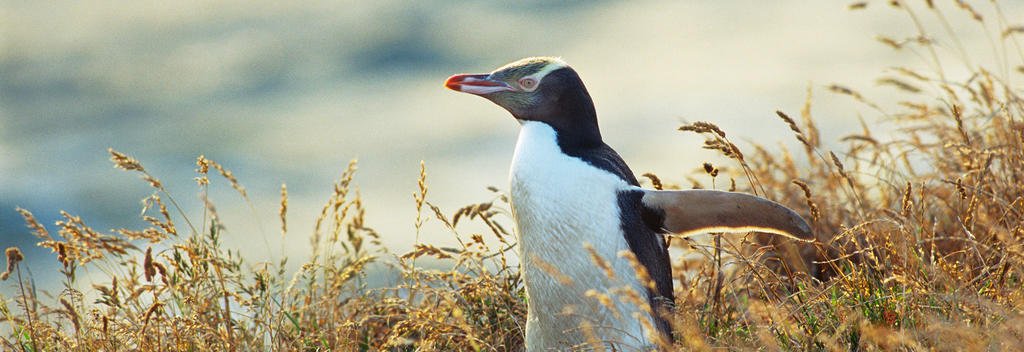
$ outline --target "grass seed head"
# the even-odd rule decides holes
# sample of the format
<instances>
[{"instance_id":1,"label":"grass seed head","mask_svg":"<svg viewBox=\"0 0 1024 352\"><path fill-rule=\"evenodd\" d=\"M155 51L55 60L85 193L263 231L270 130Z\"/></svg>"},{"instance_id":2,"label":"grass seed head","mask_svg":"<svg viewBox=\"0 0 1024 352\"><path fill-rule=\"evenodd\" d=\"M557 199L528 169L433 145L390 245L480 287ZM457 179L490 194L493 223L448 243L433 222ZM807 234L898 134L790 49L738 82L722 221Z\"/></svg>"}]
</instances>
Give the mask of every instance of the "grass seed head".
<instances>
[{"instance_id":1,"label":"grass seed head","mask_svg":"<svg viewBox=\"0 0 1024 352\"><path fill-rule=\"evenodd\" d=\"M701 134L704 133L711 133L723 138L725 137L725 132L720 128L716 125L712 123L703 121L698 121L693 123L684 125L678 128L678 130L683 131L688 131Z\"/></svg>"},{"instance_id":2,"label":"grass seed head","mask_svg":"<svg viewBox=\"0 0 1024 352\"><path fill-rule=\"evenodd\" d=\"M584 248L589 254L592 262L600 268L604 273L607 278L611 279L615 279L616 277L615 273L610 264L607 260L600 255L590 243L584 243L583 246Z\"/></svg>"},{"instance_id":3,"label":"grass seed head","mask_svg":"<svg viewBox=\"0 0 1024 352\"><path fill-rule=\"evenodd\" d=\"M652 183L652 187L657 190L663 190L663 185L660 179L655 174L651 173L644 173L642 176L649 179Z\"/></svg>"},{"instance_id":4,"label":"grass seed head","mask_svg":"<svg viewBox=\"0 0 1024 352\"><path fill-rule=\"evenodd\" d=\"M20 213L24 220L27 226L31 229L33 234L37 237L42 240L51 240L49 233L44 226L42 226L30 211L24 209L19 207L15 209Z\"/></svg>"},{"instance_id":5,"label":"grass seed head","mask_svg":"<svg viewBox=\"0 0 1024 352\"><path fill-rule=\"evenodd\" d=\"M284 237L287 232L287 221L288 199L288 194L286 184L282 183L280 192L281 194L279 209L279 218L281 222L281 236Z\"/></svg>"},{"instance_id":6,"label":"grass seed head","mask_svg":"<svg viewBox=\"0 0 1024 352\"><path fill-rule=\"evenodd\" d=\"M117 168L129 171L136 171L145 172L144 168L139 161L123 153L117 151L112 148L108 148L108 152L111 156L111 160Z\"/></svg>"},{"instance_id":7,"label":"grass seed head","mask_svg":"<svg viewBox=\"0 0 1024 352\"><path fill-rule=\"evenodd\" d=\"M0 279L5 281L16 268L19 262L21 262L24 258L24 257L21 251L18 247L10 247L5 250L5 253L7 260L6 268L4 272L0 274Z\"/></svg>"}]
</instances>

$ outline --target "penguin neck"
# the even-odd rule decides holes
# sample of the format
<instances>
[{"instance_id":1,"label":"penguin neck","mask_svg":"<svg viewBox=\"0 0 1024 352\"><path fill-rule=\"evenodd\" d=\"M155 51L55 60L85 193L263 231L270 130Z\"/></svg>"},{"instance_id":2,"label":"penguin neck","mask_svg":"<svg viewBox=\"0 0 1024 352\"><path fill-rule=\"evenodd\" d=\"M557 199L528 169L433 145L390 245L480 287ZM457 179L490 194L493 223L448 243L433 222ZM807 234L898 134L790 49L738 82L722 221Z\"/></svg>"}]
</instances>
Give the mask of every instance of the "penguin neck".
<instances>
[{"instance_id":1,"label":"penguin neck","mask_svg":"<svg viewBox=\"0 0 1024 352\"><path fill-rule=\"evenodd\" d=\"M584 150L601 146L603 142L599 127L595 108L591 99L585 88L580 87L575 94L564 95L560 98L557 111L552 114L553 118L543 122L548 124L556 131L558 143L561 149L569 154L574 154L570 151Z\"/></svg>"},{"instance_id":2,"label":"penguin neck","mask_svg":"<svg viewBox=\"0 0 1024 352\"><path fill-rule=\"evenodd\" d=\"M604 144L597 125L596 118L591 123L586 126L582 126L578 123L573 123L573 127L562 127L555 125L552 126L555 130L557 134L557 141L560 148L568 154L576 154L575 151L585 150L599 147Z\"/></svg>"}]
</instances>

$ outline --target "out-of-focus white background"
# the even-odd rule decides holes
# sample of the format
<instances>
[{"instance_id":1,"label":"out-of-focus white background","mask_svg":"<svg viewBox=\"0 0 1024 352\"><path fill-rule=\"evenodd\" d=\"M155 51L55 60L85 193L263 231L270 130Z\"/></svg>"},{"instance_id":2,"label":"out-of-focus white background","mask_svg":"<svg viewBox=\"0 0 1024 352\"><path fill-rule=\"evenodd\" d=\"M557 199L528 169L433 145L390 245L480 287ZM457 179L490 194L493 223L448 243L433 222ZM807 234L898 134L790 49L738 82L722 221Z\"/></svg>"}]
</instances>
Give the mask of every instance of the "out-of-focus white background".
<instances>
[{"instance_id":1,"label":"out-of-focus white background","mask_svg":"<svg viewBox=\"0 0 1024 352\"><path fill-rule=\"evenodd\" d=\"M254 201L255 213L218 177L211 194L227 227L226 245L257 261L288 255L297 263L308 254L312 223L338 174L352 157L360 160L356 181L367 208L368 225L379 230L388 246L401 253L412 245L415 211L412 199L421 159L429 172L429 200L447 210L490 199L489 184L503 188L518 126L507 113L483 99L442 89L442 83L449 74L487 71L523 56L561 56L580 73L594 97L606 142L618 150L637 173L654 172L669 180L682 180L715 154L700 149L701 137L675 131L682 121L708 120L720 125L743 147L752 141L776 148L781 144L796 148L795 139L773 113L777 108L797 116L809 85L814 91L814 112L828 147L841 148L840 137L860 130L858 118L885 129L878 113L823 88L838 82L883 103L892 102L896 89L874 83L889 67L908 66L927 72L930 58L920 47L895 51L874 39L877 34L902 39L918 35L906 12L872 0L864 10L850 11L848 1L558 2L368 1L7 1L0 5L0 247L19 245L28 253L27 267L41 282L56 272L57 262L46 251L33 248L34 240L13 208L25 207L50 226L64 208L98 229L142 228L139 200L152 192L136 175L112 169L106 150L109 146L136 157L163 182L192 218L201 218L193 161L201 153L233 170ZM963 79L964 63L958 45L972 57L970 64L982 65L1006 80L1023 78L1006 70L1020 64L1019 49L1002 46L996 24L1000 20L988 1L968 1L986 16L988 34L950 1L936 1L959 39L957 44L921 2L910 1L932 35L951 79ZM289 232L282 248L277 217L280 183L287 183L290 194ZM452 240L434 221L423 231L422 240L445 245ZM1010 22L1024 19L1024 3L1006 1L1000 5Z\"/></svg>"}]
</instances>

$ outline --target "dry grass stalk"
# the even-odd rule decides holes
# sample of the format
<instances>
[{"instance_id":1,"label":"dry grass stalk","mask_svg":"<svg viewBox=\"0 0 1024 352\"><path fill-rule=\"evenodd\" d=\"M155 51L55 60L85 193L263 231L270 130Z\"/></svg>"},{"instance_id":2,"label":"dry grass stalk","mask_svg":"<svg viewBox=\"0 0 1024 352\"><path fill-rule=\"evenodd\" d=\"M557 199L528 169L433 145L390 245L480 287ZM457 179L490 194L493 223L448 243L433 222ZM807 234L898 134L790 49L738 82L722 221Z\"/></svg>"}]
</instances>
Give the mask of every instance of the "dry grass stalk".
<instances>
[{"instance_id":1,"label":"dry grass stalk","mask_svg":"<svg viewBox=\"0 0 1024 352\"><path fill-rule=\"evenodd\" d=\"M22 261L25 258L19 248L15 247L10 247L5 250L5 255L7 259L5 272L0 273L0 281L6 281L9 277L13 270L15 270L18 263Z\"/></svg>"},{"instance_id":2,"label":"dry grass stalk","mask_svg":"<svg viewBox=\"0 0 1024 352\"><path fill-rule=\"evenodd\" d=\"M651 277L645 266L642 265L633 252L624 250L616 254L621 258L627 260L635 272L638 279L647 289L656 292L656 288L655 283Z\"/></svg>"},{"instance_id":3,"label":"dry grass stalk","mask_svg":"<svg viewBox=\"0 0 1024 352\"><path fill-rule=\"evenodd\" d=\"M651 182L653 188L657 190L663 190L664 188L662 183L660 179L655 174L651 173L644 173L642 176L649 179Z\"/></svg>"},{"instance_id":4,"label":"dry grass stalk","mask_svg":"<svg viewBox=\"0 0 1024 352\"><path fill-rule=\"evenodd\" d=\"M880 85L887 85L895 87L906 92L913 93L920 93L921 89L911 84L898 79L893 77L885 77L877 80L876 79L876 83Z\"/></svg>"},{"instance_id":5,"label":"dry grass stalk","mask_svg":"<svg viewBox=\"0 0 1024 352\"><path fill-rule=\"evenodd\" d=\"M855 188L853 180L847 173L843 164L835 153L830 151L829 154L834 166L836 166L841 177L845 179L850 188Z\"/></svg>"},{"instance_id":6,"label":"dry grass stalk","mask_svg":"<svg viewBox=\"0 0 1024 352\"><path fill-rule=\"evenodd\" d=\"M279 208L279 218L281 222L281 234L282 238L286 235L287 231L287 221L288 199L288 194L286 185L282 182L281 189L281 198Z\"/></svg>"},{"instance_id":7,"label":"dry grass stalk","mask_svg":"<svg viewBox=\"0 0 1024 352\"><path fill-rule=\"evenodd\" d=\"M913 205L913 202L911 198L911 194L913 190L912 184L909 181L907 184L906 190L903 195L901 203L901 208L900 215L903 217L907 217L912 209Z\"/></svg>"},{"instance_id":8,"label":"dry grass stalk","mask_svg":"<svg viewBox=\"0 0 1024 352\"><path fill-rule=\"evenodd\" d=\"M27 226L32 230L32 234L42 240L50 240L51 238L48 232L45 227L40 224L33 214L29 211L19 207L15 210L20 213L24 220Z\"/></svg>"},{"instance_id":9,"label":"dry grass stalk","mask_svg":"<svg viewBox=\"0 0 1024 352\"><path fill-rule=\"evenodd\" d=\"M704 141L703 149L718 150L724 156L737 161L746 175L749 181L753 184L757 184L758 180L745 159L744 155L736 145L727 139L724 131L716 125L711 123L698 121L693 123L684 125L678 128L678 130L692 132L705 135L710 137ZM694 181L694 188L700 188L698 183ZM761 188L762 194L764 191L763 186Z\"/></svg>"},{"instance_id":10,"label":"dry grass stalk","mask_svg":"<svg viewBox=\"0 0 1024 352\"><path fill-rule=\"evenodd\" d=\"M781 111L776 111L777 116L779 116L790 128L795 134L797 139L803 144L808 152L809 154L815 146L815 144L809 139L804 134L793 119Z\"/></svg>"},{"instance_id":11,"label":"dry grass stalk","mask_svg":"<svg viewBox=\"0 0 1024 352\"><path fill-rule=\"evenodd\" d=\"M110 160L114 163L115 167L128 171L136 171L142 174L143 179L147 181L153 188L163 190L163 186L161 182L146 171L140 162L134 158L108 147L108 152L111 156Z\"/></svg>"},{"instance_id":12,"label":"dry grass stalk","mask_svg":"<svg viewBox=\"0 0 1024 352\"><path fill-rule=\"evenodd\" d=\"M575 281L569 276L562 273L560 269L550 263L536 257L531 256L527 258L535 265L540 269L557 280L563 285L566 286L574 285Z\"/></svg>"},{"instance_id":13,"label":"dry grass stalk","mask_svg":"<svg viewBox=\"0 0 1024 352\"><path fill-rule=\"evenodd\" d=\"M220 164L201 155L197 159L197 166L200 168L196 170L201 174L199 184L207 184L208 180L206 177L208 171L211 167L218 171L221 176L228 181L232 188L236 190L242 197L248 199L245 187L240 184L232 172L224 167Z\"/></svg>"},{"instance_id":14,"label":"dry grass stalk","mask_svg":"<svg viewBox=\"0 0 1024 352\"><path fill-rule=\"evenodd\" d=\"M837 84L833 84L828 86L829 90L834 93L845 95L852 97L857 101L869 106L877 110L882 111L881 107L874 103L866 99L862 94L847 87Z\"/></svg>"},{"instance_id":15,"label":"dry grass stalk","mask_svg":"<svg viewBox=\"0 0 1024 352\"><path fill-rule=\"evenodd\" d=\"M597 267L601 269L606 277L610 279L615 279L616 275L609 262L599 254L596 251L592 245L588 243L584 243L583 246L585 250L589 253L591 260Z\"/></svg>"},{"instance_id":16,"label":"dry grass stalk","mask_svg":"<svg viewBox=\"0 0 1024 352\"><path fill-rule=\"evenodd\" d=\"M148 247L145 254L144 258L143 267L143 271L146 281L152 282L152 279L156 276L157 270L154 264L152 253L152 247Z\"/></svg>"},{"instance_id":17,"label":"dry grass stalk","mask_svg":"<svg viewBox=\"0 0 1024 352\"><path fill-rule=\"evenodd\" d=\"M878 41L894 49L898 50L903 48L905 41L898 41L892 38L884 36L879 35L874 38ZM845 89L841 89L840 93L853 95L851 90ZM835 89L840 89L837 85Z\"/></svg>"},{"instance_id":18,"label":"dry grass stalk","mask_svg":"<svg viewBox=\"0 0 1024 352\"><path fill-rule=\"evenodd\" d=\"M65 308L62 313L66 314L71 321L75 329L76 333L81 331L80 317L73 305L65 298L60 298L59 303Z\"/></svg>"},{"instance_id":19,"label":"dry grass stalk","mask_svg":"<svg viewBox=\"0 0 1024 352\"><path fill-rule=\"evenodd\" d=\"M806 138L811 146L814 148L820 147L821 140L820 139L820 132L815 123L812 114L813 90L813 86L809 83L808 85L804 102L800 112L802 120L807 130Z\"/></svg>"},{"instance_id":20,"label":"dry grass stalk","mask_svg":"<svg viewBox=\"0 0 1024 352\"><path fill-rule=\"evenodd\" d=\"M205 186L209 184L209 180L208 175L210 164L203 154L197 157L196 163L197 169L195 170L200 176L195 178L195 180L199 186Z\"/></svg>"},{"instance_id":21,"label":"dry grass stalk","mask_svg":"<svg viewBox=\"0 0 1024 352\"><path fill-rule=\"evenodd\" d=\"M713 178L717 177L719 170L716 168L710 163L705 162L702 166L705 173L709 175Z\"/></svg>"},{"instance_id":22,"label":"dry grass stalk","mask_svg":"<svg viewBox=\"0 0 1024 352\"><path fill-rule=\"evenodd\" d=\"M956 4L963 10L968 12L974 20L979 22L983 22L983 16L978 12L969 4L963 0L955 0Z\"/></svg>"},{"instance_id":23,"label":"dry grass stalk","mask_svg":"<svg viewBox=\"0 0 1024 352\"><path fill-rule=\"evenodd\" d=\"M612 298L607 294L598 292L598 290L590 289L585 292L585 296L595 300L602 306L610 312L618 319L621 319L621 314L617 306L614 302Z\"/></svg>"},{"instance_id":24,"label":"dry grass stalk","mask_svg":"<svg viewBox=\"0 0 1024 352\"><path fill-rule=\"evenodd\" d=\"M811 192L807 184L802 181L798 180L794 180L793 184L797 185L803 191L806 201L811 217L812 221L818 221L820 218L820 211L817 205L813 201L811 196Z\"/></svg>"},{"instance_id":25,"label":"dry grass stalk","mask_svg":"<svg viewBox=\"0 0 1024 352\"><path fill-rule=\"evenodd\" d=\"M707 133L712 133L718 136L718 137L725 138L725 132L720 128L716 125L712 123L703 121L699 121L691 124L684 125L678 128L678 130L683 131L688 131L700 134Z\"/></svg>"}]
</instances>

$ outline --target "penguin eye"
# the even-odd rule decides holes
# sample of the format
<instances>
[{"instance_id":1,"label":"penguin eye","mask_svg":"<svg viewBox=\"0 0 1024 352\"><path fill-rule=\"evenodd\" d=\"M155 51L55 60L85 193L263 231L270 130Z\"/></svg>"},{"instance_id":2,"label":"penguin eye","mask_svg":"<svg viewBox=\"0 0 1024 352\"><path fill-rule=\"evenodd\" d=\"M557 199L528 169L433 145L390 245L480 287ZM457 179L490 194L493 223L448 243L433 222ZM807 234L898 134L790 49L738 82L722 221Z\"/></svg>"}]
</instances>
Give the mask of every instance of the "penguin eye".
<instances>
[{"instance_id":1,"label":"penguin eye","mask_svg":"<svg viewBox=\"0 0 1024 352\"><path fill-rule=\"evenodd\" d=\"M537 83L535 79L531 78L523 78L518 81L518 82L522 89L526 91L531 91L536 88Z\"/></svg>"}]
</instances>

